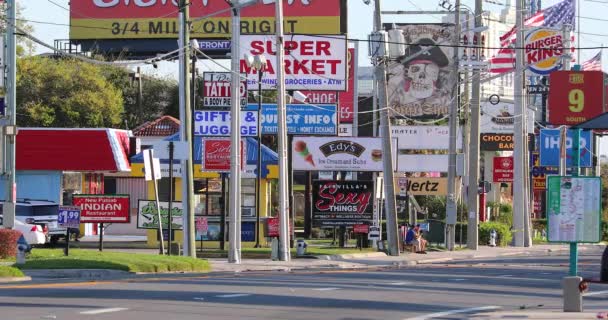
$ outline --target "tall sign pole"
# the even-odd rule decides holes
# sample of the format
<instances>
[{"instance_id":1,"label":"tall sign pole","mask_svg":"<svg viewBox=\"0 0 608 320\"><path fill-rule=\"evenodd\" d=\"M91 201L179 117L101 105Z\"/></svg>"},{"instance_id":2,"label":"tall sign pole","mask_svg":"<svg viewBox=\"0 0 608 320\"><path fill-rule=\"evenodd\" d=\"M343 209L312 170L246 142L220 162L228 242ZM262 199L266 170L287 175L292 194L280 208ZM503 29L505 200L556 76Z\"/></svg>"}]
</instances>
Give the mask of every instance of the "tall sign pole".
<instances>
[{"instance_id":1,"label":"tall sign pole","mask_svg":"<svg viewBox=\"0 0 608 320\"><path fill-rule=\"evenodd\" d=\"M240 14L240 8L231 3L232 11L232 32L231 55L231 68L232 72L231 79L231 158L229 193L229 213L230 219L229 238L229 253L228 262L237 264L241 264L241 234L240 230L241 222L241 186L241 155L240 150L241 146L240 119L240 89L239 62Z\"/></svg>"},{"instance_id":2,"label":"tall sign pole","mask_svg":"<svg viewBox=\"0 0 608 320\"><path fill-rule=\"evenodd\" d=\"M17 0L11 0L7 2L8 7L7 16L8 20L6 33L7 41L7 52L6 56L7 74L6 88L8 109L7 107L7 120L4 127L2 136L5 136L6 149L6 162L4 167L8 177L6 181L7 185L7 193L5 197L6 201L3 207L3 223L5 228L14 228L16 197L16 171L15 167L16 147L16 68L16 12Z\"/></svg>"},{"instance_id":3,"label":"tall sign pole","mask_svg":"<svg viewBox=\"0 0 608 320\"><path fill-rule=\"evenodd\" d=\"M471 121L470 122L469 164L468 177L469 177L468 186L468 210L469 212L467 228L467 248L473 250L478 250L479 201L478 189L479 181L479 159L480 149L479 145L480 133L480 88L481 84L480 79L480 72L479 68L474 68L472 74L472 92L470 102ZM475 13L475 30L481 28L482 24L482 0L476 0ZM481 32L476 31L474 37L478 39L476 43L481 44ZM478 51L477 57L481 57L481 48L472 49Z\"/></svg>"},{"instance_id":4,"label":"tall sign pole","mask_svg":"<svg viewBox=\"0 0 608 320\"><path fill-rule=\"evenodd\" d=\"M524 131L523 114L525 110L523 98L523 49L522 51L524 33L523 26L523 8L524 10L523 0L516 0L516 28L517 32L516 49L516 65L514 79L514 108L515 112L514 127L514 150L513 154L514 170L514 181L524 182L524 153L526 150L526 142L522 133ZM519 248L524 246L524 211L525 201L524 188L513 188L513 229L514 245Z\"/></svg>"},{"instance_id":5,"label":"tall sign pole","mask_svg":"<svg viewBox=\"0 0 608 320\"><path fill-rule=\"evenodd\" d=\"M385 192L386 217L388 248L389 255L394 256L399 256L399 236L397 224L396 203L394 187L393 160L391 135L389 113L387 107L387 91L386 54L384 56L376 57L376 68L375 72L377 81L379 82L378 87L378 106L384 109L380 111L380 131L382 139L383 163L384 188ZM374 31L378 32L382 30L381 13L381 5L380 0L375 0L375 18Z\"/></svg>"},{"instance_id":6,"label":"tall sign pole","mask_svg":"<svg viewBox=\"0 0 608 320\"><path fill-rule=\"evenodd\" d=\"M289 236L289 217L288 178L289 173L287 161L288 157L288 143L286 121L285 83L284 62L284 51L283 10L283 1L275 0L276 16L276 45L277 85L278 141L279 183L279 261L290 261Z\"/></svg>"},{"instance_id":7,"label":"tall sign pole","mask_svg":"<svg viewBox=\"0 0 608 320\"><path fill-rule=\"evenodd\" d=\"M182 200L184 216L183 223L183 256L196 257L195 238L194 230L195 232L193 197L193 149L192 126L192 114L190 96L190 52L189 47L190 43L189 28L189 8L191 4L189 0L180 0L180 37L179 46L183 50L179 56L180 68L180 118L181 126L180 131L181 139L187 143L188 149L188 159L182 162L182 168L185 168L186 179L182 179Z\"/></svg>"},{"instance_id":8,"label":"tall sign pole","mask_svg":"<svg viewBox=\"0 0 608 320\"><path fill-rule=\"evenodd\" d=\"M446 230L446 246L448 250L453 251L455 246L455 228L457 217L456 173L457 157L457 147L458 107L459 99L452 99L450 108L449 125L449 136L448 191L446 206L447 229ZM459 78L458 71L459 73L459 52L458 48L461 30L460 23L460 0L456 0L455 5L455 35L453 41L454 46L453 61L453 71L455 77ZM453 90L457 94L459 90L459 80Z\"/></svg>"}]
</instances>

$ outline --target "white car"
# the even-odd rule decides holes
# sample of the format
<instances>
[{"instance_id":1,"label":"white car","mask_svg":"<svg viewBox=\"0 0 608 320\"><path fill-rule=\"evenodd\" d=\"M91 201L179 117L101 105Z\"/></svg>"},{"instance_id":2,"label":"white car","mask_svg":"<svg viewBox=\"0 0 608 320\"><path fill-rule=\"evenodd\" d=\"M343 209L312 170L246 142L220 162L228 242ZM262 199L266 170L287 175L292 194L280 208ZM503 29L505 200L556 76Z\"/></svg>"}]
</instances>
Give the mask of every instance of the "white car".
<instances>
[{"instance_id":1,"label":"white car","mask_svg":"<svg viewBox=\"0 0 608 320\"><path fill-rule=\"evenodd\" d=\"M28 224L15 219L15 224L14 229L20 231L23 235L27 242L31 245L43 245L47 242L48 236L40 225Z\"/></svg>"}]
</instances>

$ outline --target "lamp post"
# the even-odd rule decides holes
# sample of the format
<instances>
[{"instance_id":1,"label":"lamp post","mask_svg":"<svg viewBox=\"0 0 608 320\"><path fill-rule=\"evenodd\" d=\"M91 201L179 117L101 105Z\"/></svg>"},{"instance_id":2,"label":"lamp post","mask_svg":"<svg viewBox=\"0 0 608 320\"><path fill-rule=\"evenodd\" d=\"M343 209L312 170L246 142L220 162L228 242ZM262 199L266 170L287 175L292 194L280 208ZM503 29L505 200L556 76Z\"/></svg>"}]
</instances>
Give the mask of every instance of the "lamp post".
<instances>
[{"instance_id":1,"label":"lamp post","mask_svg":"<svg viewBox=\"0 0 608 320\"><path fill-rule=\"evenodd\" d=\"M256 241L255 248L260 248L260 236L259 232L260 228L260 219L261 207L260 203L261 193L261 173L262 165L261 158L262 154L261 150L262 146L262 127L261 123L262 107L262 79L264 70L267 64L266 58L262 55L256 55L252 56L248 54L245 54L245 60L248 66L258 71L258 76L258 146L257 163L256 186L257 191L256 202Z\"/></svg>"}]
</instances>

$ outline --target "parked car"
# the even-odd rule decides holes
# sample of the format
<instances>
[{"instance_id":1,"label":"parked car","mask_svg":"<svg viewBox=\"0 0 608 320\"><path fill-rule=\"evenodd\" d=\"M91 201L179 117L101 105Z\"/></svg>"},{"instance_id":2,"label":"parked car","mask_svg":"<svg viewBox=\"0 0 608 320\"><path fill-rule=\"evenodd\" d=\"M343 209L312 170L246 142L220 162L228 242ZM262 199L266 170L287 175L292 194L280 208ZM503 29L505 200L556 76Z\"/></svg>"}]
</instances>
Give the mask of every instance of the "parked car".
<instances>
[{"instance_id":1,"label":"parked car","mask_svg":"<svg viewBox=\"0 0 608 320\"><path fill-rule=\"evenodd\" d=\"M43 245L47 243L49 239L48 234L48 229L39 225L32 224L28 224L16 219L15 224L13 229L21 232L29 245ZM3 219L0 215L0 224L3 224Z\"/></svg>"},{"instance_id":2,"label":"parked car","mask_svg":"<svg viewBox=\"0 0 608 320\"><path fill-rule=\"evenodd\" d=\"M59 208L59 204L51 201L43 200L22 199L18 199L16 205L16 219L24 223L38 225L45 229L45 227L48 231L49 240L51 244L55 244L60 238L65 238L66 232L66 228L62 228L57 225L58 214ZM2 207L3 203L0 203L0 212L2 212Z\"/></svg>"}]
</instances>

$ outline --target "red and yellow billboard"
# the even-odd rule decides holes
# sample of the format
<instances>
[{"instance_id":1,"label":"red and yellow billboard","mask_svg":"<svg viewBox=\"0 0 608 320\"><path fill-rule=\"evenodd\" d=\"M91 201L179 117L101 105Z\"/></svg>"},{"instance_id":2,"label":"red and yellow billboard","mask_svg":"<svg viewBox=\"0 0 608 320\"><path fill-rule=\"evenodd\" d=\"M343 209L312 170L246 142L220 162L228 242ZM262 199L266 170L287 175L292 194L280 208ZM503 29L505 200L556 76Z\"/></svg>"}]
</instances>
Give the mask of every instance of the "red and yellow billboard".
<instances>
[{"instance_id":1,"label":"red and yellow billboard","mask_svg":"<svg viewBox=\"0 0 608 320\"><path fill-rule=\"evenodd\" d=\"M179 27L177 18L179 10L176 0L77 0L70 3L70 40L118 39L144 39L177 38ZM285 33L321 34L339 34L346 33L346 0L334 0L312 1L295 0L284 3L284 23ZM226 0L191 0L190 15L192 22L191 36L195 38L229 38L231 33L231 10ZM275 3L267 4L261 3L241 9L241 34L275 33ZM202 18L216 13L213 17Z\"/></svg>"},{"instance_id":2,"label":"red and yellow billboard","mask_svg":"<svg viewBox=\"0 0 608 320\"><path fill-rule=\"evenodd\" d=\"M556 71L550 74L550 90L548 103L548 112L549 122L553 125L575 125L589 120L603 113L604 111L604 76L602 71Z\"/></svg>"}]
</instances>

